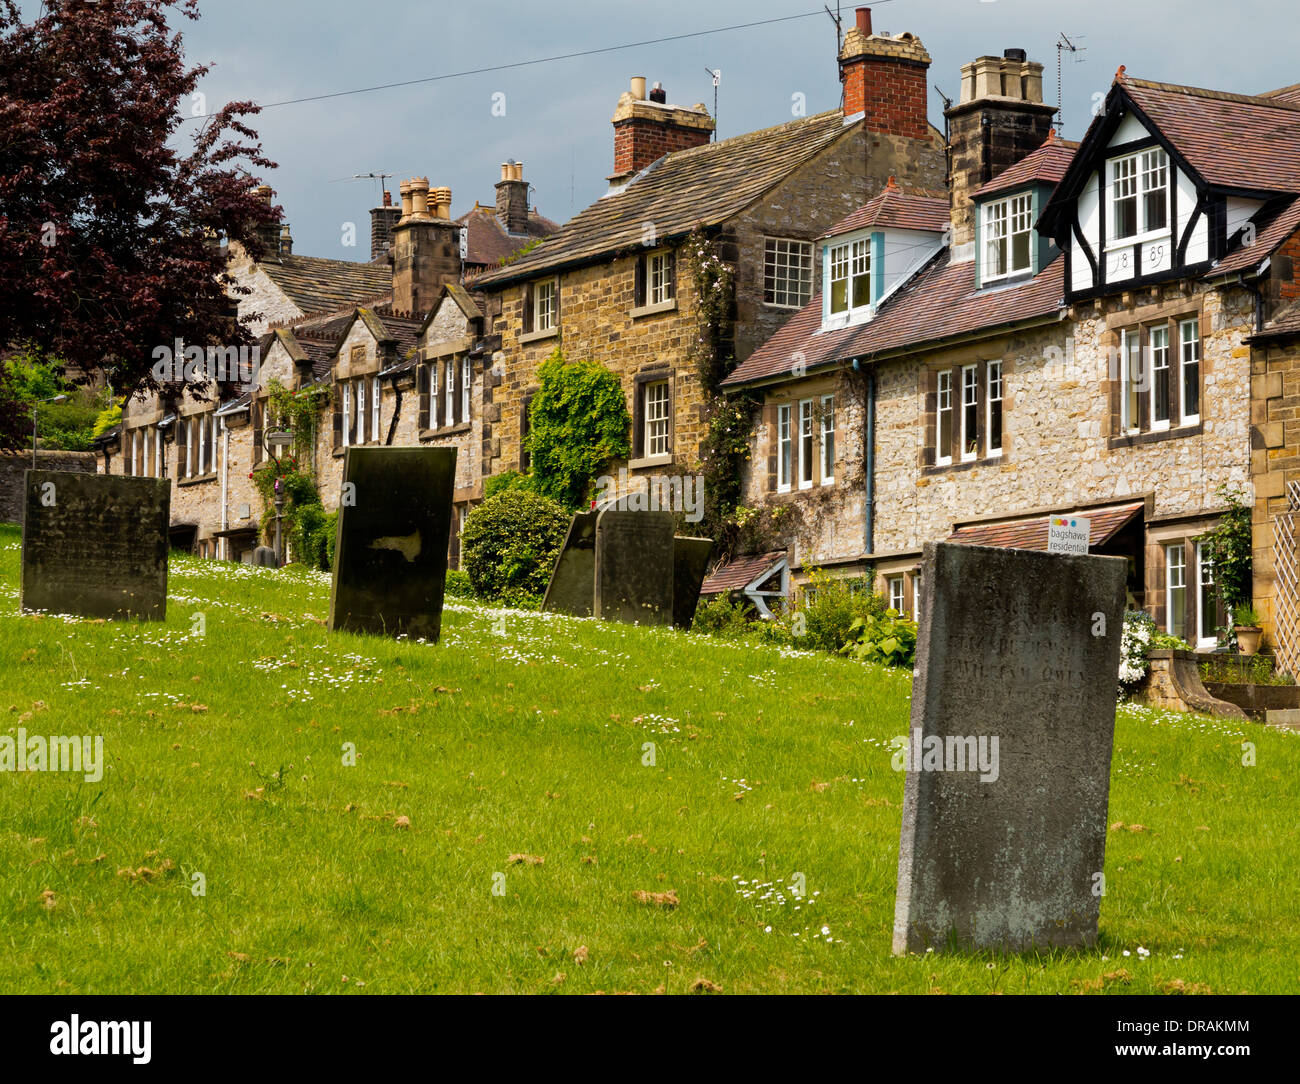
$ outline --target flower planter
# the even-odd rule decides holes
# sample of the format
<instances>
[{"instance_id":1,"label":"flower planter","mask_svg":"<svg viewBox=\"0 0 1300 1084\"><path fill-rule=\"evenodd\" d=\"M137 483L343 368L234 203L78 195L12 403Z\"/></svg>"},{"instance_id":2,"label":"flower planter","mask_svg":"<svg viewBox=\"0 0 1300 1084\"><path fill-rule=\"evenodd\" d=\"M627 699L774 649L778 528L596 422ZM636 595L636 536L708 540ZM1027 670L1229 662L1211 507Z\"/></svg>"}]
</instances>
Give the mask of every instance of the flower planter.
<instances>
[{"instance_id":1,"label":"flower planter","mask_svg":"<svg viewBox=\"0 0 1300 1084\"><path fill-rule=\"evenodd\" d=\"M1235 626L1234 631L1236 636L1239 652L1247 657L1257 654L1262 634L1262 628L1258 626Z\"/></svg>"}]
</instances>

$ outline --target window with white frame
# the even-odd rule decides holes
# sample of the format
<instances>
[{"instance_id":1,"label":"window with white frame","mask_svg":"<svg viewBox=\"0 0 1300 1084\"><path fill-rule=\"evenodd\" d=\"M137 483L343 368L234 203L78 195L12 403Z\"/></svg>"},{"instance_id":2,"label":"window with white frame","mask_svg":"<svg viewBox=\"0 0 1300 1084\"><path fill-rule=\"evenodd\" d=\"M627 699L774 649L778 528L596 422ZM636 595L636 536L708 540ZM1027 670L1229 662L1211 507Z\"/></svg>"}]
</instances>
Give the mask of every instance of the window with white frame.
<instances>
[{"instance_id":1,"label":"window with white frame","mask_svg":"<svg viewBox=\"0 0 1300 1084\"><path fill-rule=\"evenodd\" d=\"M919 620L920 611L921 585L922 573L918 570L912 573L912 603L913 605L912 618L915 621Z\"/></svg>"},{"instance_id":2,"label":"window with white frame","mask_svg":"<svg viewBox=\"0 0 1300 1084\"><path fill-rule=\"evenodd\" d=\"M785 493L791 489L793 458L792 410L791 404L781 404L777 410L777 490Z\"/></svg>"},{"instance_id":3,"label":"window with white frame","mask_svg":"<svg viewBox=\"0 0 1300 1084\"><path fill-rule=\"evenodd\" d=\"M1200 420L1200 351L1199 318L1193 318L1120 330L1117 360L1120 380L1119 427L1121 434L1168 431L1197 424Z\"/></svg>"},{"instance_id":4,"label":"window with white frame","mask_svg":"<svg viewBox=\"0 0 1300 1084\"><path fill-rule=\"evenodd\" d=\"M835 401L834 394L822 396L821 407L821 485L833 485L835 480Z\"/></svg>"},{"instance_id":5,"label":"window with white frame","mask_svg":"<svg viewBox=\"0 0 1300 1084\"><path fill-rule=\"evenodd\" d=\"M670 454L670 392L668 380L646 382L643 386L643 403L644 435L643 442L644 454L649 457Z\"/></svg>"},{"instance_id":6,"label":"window with white frame","mask_svg":"<svg viewBox=\"0 0 1300 1084\"><path fill-rule=\"evenodd\" d=\"M811 298L813 281L813 246L811 242L776 238L765 238L764 287L764 304L785 308L800 308Z\"/></svg>"},{"instance_id":7,"label":"window with white frame","mask_svg":"<svg viewBox=\"0 0 1300 1084\"><path fill-rule=\"evenodd\" d=\"M1032 269L1032 240L1033 236L1032 199L1028 193L1014 196L985 205L983 226L984 244L984 263L981 269L981 281L985 282Z\"/></svg>"},{"instance_id":8,"label":"window with white frame","mask_svg":"<svg viewBox=\"0 0 1300 1084\"><path fill-rule=\"evenodd\" d=\"M455 424L454 412L456 399L455 394L455 385L456 363L455 358L447 358L444 363L444 413L442 419L442 426L449 426Z\"/></svg>"},{"instance_id":9,"label":"window with white frame","mask_svg":"<svg viewBox=\"0 0 1300 1084\"><path fill-rule=\"evenodd\" d=\"M869 307L871 301L870 290L870 277L871 263L869 240L861 239L834 246L830 250L829 264L830 270L830 311L832 315L847 313Z\"/></svg>"},{"instance_id":10,"label":"window with white frame","mask_svg":"<svg viewBox=\"0 0 1300 1084\"><path fill-rule=\"evenodd\" d=\"M1173 635L1180 636L1184 635L1187 614L1186 553L1184 542L1165 545L1166 607L1165 631Z\"/></svg>"},{"instance_id":11,"label":"window with white frame","mask_svg":"<svg viewBox=\"0 0 1300 1084\"><path fill-rule=\"evenodd\" d=\"M462 359L461 366L461 407L460 422L469 422L470 414L471 392L471 365L469 356L465 355Z\"/></svg>"},{"instance_id":12,"label":"window with white frame","mask_svg":"<svg viewBox=\"0 0 1300 1084\"><path fill-rule=\"evenodd\" d=\"M1203 541L1196 541L1196 554L1198 592L1197 621L1197 647L1213 647L1217 642L1217 594L1215 587L1213 562L1207 543Z\"/></svg>"},{"instance_id":13,"label":"window with white frame","mask_svg":"<svg viewBox=\"0 0 1300 1084\"><path fill-rule=\"evenodd\" d=\"M998 456L1002 454L1003 434L1002 426L1003 416L1003 380L1001 359L987 362L987 408L986 431L986 456Z\"/></svg>"},{"instance_id":14,"label":"window with white frame","mask_svg":"<svg viewBox=\"0 0 1300 1084\"><path fill-rule=\"evenodd\" d=\"M533 321L531 330L539 332L555 329L557 323L557 308L556 304L557 284L556 279L546 279L533 284Z\"/></svg>"},{"instance_id":15,"label":"window with white frame","mask_svg":"<svg viewBox=\"0 0 1300 1084\"><path fill-rule=\"evenodd\" d=\"M370 395L371 409L371 426L372 440L377 442L381 440L381 415L382 401L380 390L380 381L378 376L372 376L371 381L371 391Z\"/></svg>"},{"instance_id":16,"label":"window with white frame","mask_svg":"<svg viewBox=\"0 0 1300 1084\"><path fill-rule=\"evenodd\" d=\"M814 404L812 399L806 399L799 402L799 489L809 488L813 485L814 465Z\"/></svg>"},{"instance_id":17,"label":"window with white frame","mask_svg":"<svg viewBox=\"0 0 1300 1084\"><path fill-rule=\"evenodd\" d=\"M365 379L357 380L355 387L356 403L356 422L355 443L362 444L367 442L366 430L367 426L367 383Z\"/></svg>"},{"instance_id":18,"label":"window with white frame","mask_svg":"<svg viewBox=\"0 0 1300 1084\"><path fill-rule=\"evenodd\" d=\"M889 608L901 616L905 610L906 587L905 576L900 574L888 577L886 581Z\"/></svg>"},{"instance_id":19,"label":"window with white frame","mask_svg":"<svg viewBox=\"0 0 1300 1084\"><path fill-rule=\"evenodd\" d=\"M1181 378L1180 382L1180 411L1182 424L1194 424L1200 421L1200 327L1198 318L1180 321L1179 329Z\"/></svg>"},{"instance_id":20,"label":"window with white frame","mask_svg":"<svg viewBox=\"0 0 1300 1084\"><path fill-rule=\"evenodd\" d=\"M962 401L961 424L961 460L966 461L975 459L978 451L978 370L976 365L968 365L961 368L961 387Z\"/></svg>"},{"instance_id":21,"label":"window with white frame","mask_svg":"<svg viewBox=\"0 0 1300 1084\"><path fill-rule=\"evenodd\" d=\"M665 252L652 254L648 257L648 303L652 305L664 303L673 300L673 268L672 253Z\"/></svg>"},{"instance_id":22,"label":"window with white frame","mask_svg":"<svg viewBox=\"0 0 1300 1084\"><path fill-rule=\"evenodd\" d=\"M1169 191L1168 157L1163 149L1154 148L1111 161L1110 235L1112 240L1124 240L1165 229L1168 225Z\"/></svg>"},{"instance_id":23,"label":"window with white frame","mask_svg":"<svg viewBox=\"0 0 1300 1084\"><path fill-rule=\"evenodd\" d=\"M942 371L937 374L936 405L936 435L935 464L946 465L952 462L953 407L952 396L952 371Z\"/></svg>"},{"instance_id":24,"label":"window with white frame","mask_svg":"<svg viewBox=\"0 0 1300 1084\"><path fill-rule=\"evenodd\" d=\"M345 382L342 387L342 446L346 448L351 445L352 420L353 416L352 409L352 388L350 382Z\"/></svg>"}]
</instances>

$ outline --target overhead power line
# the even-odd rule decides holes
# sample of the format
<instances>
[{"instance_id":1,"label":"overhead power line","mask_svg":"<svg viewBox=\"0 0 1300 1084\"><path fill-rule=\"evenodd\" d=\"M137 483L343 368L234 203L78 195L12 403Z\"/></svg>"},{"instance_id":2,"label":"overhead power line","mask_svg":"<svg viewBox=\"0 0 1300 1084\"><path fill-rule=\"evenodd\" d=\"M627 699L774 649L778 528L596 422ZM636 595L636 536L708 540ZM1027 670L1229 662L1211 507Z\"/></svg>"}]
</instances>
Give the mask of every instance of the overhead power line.
<instances>
[{"instance_id":1,"label":"overhead power line","mask_svg":"<svg viewBox=\"0 0 1300 1084\"><path fill-rule=\"evenodd\" d=\"M793 21L825 14L824 8L813 11L699 31L672 35L635 42L596 48L552 56L483 67L366 87L338 91L268 103L261 105L262 110L297 104L302 104L342 97L515 69L596 55ZM873 6L879 6L893 0L874 0ZM186 118L187 121L201 118Z\"/></svg>"}]
</instances>

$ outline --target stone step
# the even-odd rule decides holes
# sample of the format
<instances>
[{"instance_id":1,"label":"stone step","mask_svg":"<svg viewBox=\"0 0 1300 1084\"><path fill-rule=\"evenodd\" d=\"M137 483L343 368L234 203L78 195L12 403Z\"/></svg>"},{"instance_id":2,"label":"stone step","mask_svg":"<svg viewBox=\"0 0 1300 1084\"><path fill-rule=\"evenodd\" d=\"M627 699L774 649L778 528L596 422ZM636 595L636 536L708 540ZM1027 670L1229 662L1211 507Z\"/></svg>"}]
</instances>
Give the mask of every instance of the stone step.
<instances>
[{"instance_id":1,"label":"stone step","mask_svg":"<svg viewBox=\"0 0 1300 1084\"><path fill-rule=\"evenodd\" d=\"M1282 729L1288 729L1300 731L1300 709L1276 709L1267 711L1265 718L1266 725Z\"/></svg>"}]
</instances>

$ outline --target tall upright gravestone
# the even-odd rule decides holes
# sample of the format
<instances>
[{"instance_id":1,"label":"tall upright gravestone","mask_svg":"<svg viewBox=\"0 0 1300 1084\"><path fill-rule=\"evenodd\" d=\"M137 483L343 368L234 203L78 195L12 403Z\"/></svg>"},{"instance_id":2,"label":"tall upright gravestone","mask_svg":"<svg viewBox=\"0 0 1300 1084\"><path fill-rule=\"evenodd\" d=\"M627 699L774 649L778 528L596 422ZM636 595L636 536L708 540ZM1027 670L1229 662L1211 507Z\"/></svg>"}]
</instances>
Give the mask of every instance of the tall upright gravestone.
<instances>
[{"instance_id":1,"label":"tall upright gravestone","mask_svg":"<svg viewBox=\"0 0 1300 1084\"><path fill-rule=\"evenodd\" d=\"M669 512L650 512L607 509L599 513L596 530L594 616L601 619L648 625L666 625L672 623L674 599L674 515Z\"/></svg>"},{"instance_id":2,"label":"tall upright gravestone","mask_svg":"<svg viewBox=\"0 0 1300 1084\"><path fill-rule=\"evenodd\" d=\"M951 947L1008 951L1092 945L1096 941L1100 908L1126 567L1122 559L935 543L925 545L920 629L909 741L899 755L906 772L893 944L895 954Z\"/></svg>"},{"instance_id":3,"label":"tall upright gravestone","mask_svg":"<svg viewBox=\"0 0 1300 1084\"><path fill-rule=\"evenodd\" d=\"M679 536L674 539L674 572L673 624L679 628L687 631L691 628L714 544L712 539Z\"/></svg>"},{"instance_id":4,"label":"tall upright gravestone","mask_svg":"<svg viewBox=\"0 0 1300 1084\"><path fill-rule=\"evenodd\" d=\"M594 602L596 529L598 511L577 512L573 517L543 600L542 610L564 613L580 617L592 617Z\"/></svg>"},{"instance_id":5,"label":"tall upright gravestone","mask_svg":"<svg viewBox=\"0 0 1300 1084\"><path fill-rule=\"evenodd\" d=\"M329 629L389 635L403 634L436 642L440 634L455 476L456 452L454 448L349 447L345 453L329 619Z\"/></svg>"},{"instance_id":6,"label":"tall upright gravestone","mask_svg":"<svg viewBox=\"0 0 1300 1084\"><path fill-rule=\"evenodd\" d=\"M165 620L169 540L170 480L58 471L28 470L25 474L25 500L22 542L21 610L75 614L95 618Z\"/></svg>"}]
</instances>

